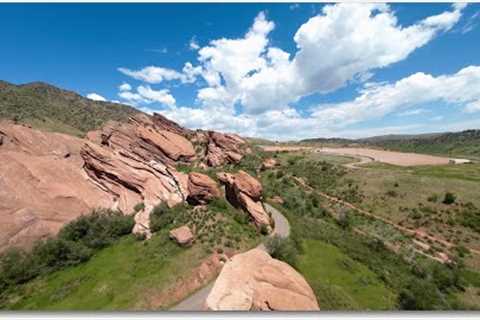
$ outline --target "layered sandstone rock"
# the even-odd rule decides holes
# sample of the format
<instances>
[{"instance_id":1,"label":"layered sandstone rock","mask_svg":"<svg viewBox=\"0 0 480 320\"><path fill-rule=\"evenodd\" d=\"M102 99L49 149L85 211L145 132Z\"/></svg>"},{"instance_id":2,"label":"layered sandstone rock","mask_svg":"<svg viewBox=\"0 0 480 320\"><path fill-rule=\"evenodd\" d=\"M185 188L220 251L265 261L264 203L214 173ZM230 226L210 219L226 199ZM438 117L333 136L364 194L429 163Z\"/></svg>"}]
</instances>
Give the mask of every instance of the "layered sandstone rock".
<instances>
[{"instance_id":1,"label":"layered sandstone rock","mask_svg":"<svg viewBox=\"0 0 480 320\"><path fill-rule=\"evenodd\" d=\"M61 134L41 131L3 121L0 125L0 136L2 140L0 147L0 252L9 246L29 247L35 240L56 233L67 222L97 207L111 208L114 204L114 198L111 194L100 189L91 181L83 169L83 160L80 153L84 140Z\"/></svg>"},{"instance_id":2,"label":"layered sandstone rock","mask_svg":"<svg viewBox=\"0 0 480 320\"><path fill-rule=\"evenodd\" d=\"M301 275L286 263L272 258L265 252L259 249L254 249L247 252L233 256L224 266L206 300L206 309L217 311L229 311L233 310L242 311L317 311L319 307L312 289Z\"/></svg>"},{"instance_id":3,"label":"layered sandstone rock","mask_svg":"<svg viewBox=\"0 0 480 320\"><path fill-rule=\"evenodd\" d=\"M195 158L195 151L190 141L183 136L179 134L165 130L157 126L147 115L141 114L131 118L128 123L122 123L111 121L106 124L99 132L88 132L87 138L98 144L102 144L110 149L115 151L122 156L145 162L156 161L164 163L173 166L177 162L191 163Z\"/></svg>"},{"instance_id":4,"label":"layered sandstone rock","mask_svg":"<svg viewBox=\"0 0 480 320\"><path fill-rule=\"evenodd\" d=\"M80 215L89 213L92 209L100 207L118 209L127 214L132 213L135 205L143 202L145 209L136 213L134 232L150 236L149 225L149 215L151 208L161 203L173 206L188 199L192 204L204 204L221 194L215 182L207 176L194 173L187 174L179 172L174 168L179 164L192 166L219 165L241 161L245 142L237 136L212 132L188 130L158 114L151 116L139 113L124 123L110 121L99 130L89 132L84 139L56 133L44 132L5 121L0 123L0 251L11 245L27 247L35 240L56 233L66 223ZM239 196L238 201L261 221L262 207L255 206L258 196L252 202ZM252 198L251 194L244 190L248 197Z\"/></svg>"},{"instance_id":5,"label":"layered sandstone rock","mask_svg":"<svg viewBox=\"0 0 480 320\"><path fill-rule=\"evenodd\" d=\"M244 171L240 171L236 174L224 173L219 173L217 176L220 181L225 185L225 191L227 199L230 203L236 207L240 207L249 213L256 225L260 227L265 226L270 229L271 225L271 218L266 212L261 202L262 191L262 187L259 181Z\"/></svg>"},{"instance_id":6,"label":"layered sandstone rock","mask_svg":"<svg viewBox=\"0 0 480 320\"><path fill-rule=\"evenodd\" d=\"M191 134L192 134L192 130L187 129L168 119L162 115L160 114L154 113L152 118L152 122L158 127L163 130L165 130L186 137Z\"/></svg>"},{"instance_id":7,"label":"layered sandstone rock","mask_svg":"<svg viewBox=\"0 0 480 320\"><path fill-rule=\"evenodd\" d=\"M188 226L185 225L175 229L172 229L169 233L170 238L176 241L179 245L184 246L188 246L192 244L194 237L192 232Z\"/></svg>"},{"instance_id":8,"label":"layered sandstone rock","mask_svg":"<svg viewBox=\"0 0 480 320\"><path fill-rule=\"evenodd\" d=\"M240 162L243 157L245 152L242 149L242 147L246 142L237 135L229 134L225 134L217 132L210 131L207 133L208 141L206 157L206 161L209 166L215 167L223 165L229 163L236 163Z\"/></svg>"},{"instance_id":9,"label":"layered sandstone rock","mask_svg":"<svg viewBox=\"0 0 480 320\"><path fill-rule=\"evenodd\" d=\"M203 205L207 203L213 199L222 196L216 182L208 176L200 173L193 172L188 175L188 194L187 201L192 204L197 205Z\"/></svg>"}]
</instances>

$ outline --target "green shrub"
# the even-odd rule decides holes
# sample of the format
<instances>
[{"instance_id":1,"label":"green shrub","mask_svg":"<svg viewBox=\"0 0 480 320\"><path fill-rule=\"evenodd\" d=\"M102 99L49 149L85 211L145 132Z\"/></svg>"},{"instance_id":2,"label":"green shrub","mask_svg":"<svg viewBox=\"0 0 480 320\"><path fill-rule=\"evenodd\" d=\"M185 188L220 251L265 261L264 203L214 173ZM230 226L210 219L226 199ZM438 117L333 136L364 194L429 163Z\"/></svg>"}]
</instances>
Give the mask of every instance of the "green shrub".
<instances>
[{"instance_id":1,"label":"green shrub","mask_svg":"<svg viewBox=\"0 0 480 320\"><path fill-rule=\"evenodd\" d=\"M266 248L269 253L273 258L281 260L287 263L296 269L298 262L298 257L299 251L295 242L288 238L283 238L276 235L267 239L265 243Z\"/></svg>"},{"instance_id":2,"label":"green shrub","mask_svg":"<svg viewBox=\"0 0 480 320\"><path fill-rule=\"evenodd\" d=\"M40 275L49 273L65 267L79 264L88 260L96 250L111 244L121 236L131 233L134 223L132 216L126 216L119 212L108 210L95 210L89 215L82 216L65 225L60 231L56 238L50 238L46 240L36 242L30 253L20 249L10 249L0 256L0 292L11 286L23 283Z\"/></svg>"},{"instance_id":3,"label":"green shrub","mask_svg":"<svg viewBox=\"0 0 480 320\"><path fill-rule=\"evenodd\" d=\"M386 192L386 195L390 197L397 197L398 195L398 193L394 190L390 190Z\"/></svg>"},{"instance_id":4,"label":"green shrub","mask_svg":"<svg viewBox=\"0 0 480 320\"><path fill-rule=\"evenodd\" d=\"M11 248L4 252L0 258L0 292L4 291L8 287L12 285L19 284L23 283L35 277L38 273L36 266L33 260L25 251L15 248Z\"/></svg>"},{"instance_id":5,"label":"green shrub","mask_svg":"<svg viewBox=\"0 0 480 320\"><path fill-rule=\"evenodd\" d=\"M62 239L46 239L48 240L38 242L34 247L32 251L33 260L37 263L36 267L40 269L40 274L51 272L65 267L79 264L88 260L92 254L92 250L81 243Z\"/></svg>"},{"instance_id":6,"label":"green shrub","mask_svg":"<svg viewBox=\"0 0 480 320\"><path fill-rule=\"evenodd\" d=\"M63 227L59 233L57 238L68 241L80 242L90 249L99 249L111 244L114 241L123 235L130 234L133 228L134 224L133 216L128 215L124 215L120 212L110 210L103 209L99 210L94 210L91 214L81 216Z\"/></svg>"},{"instance_id":7,"label":"green shrub","mask_svg":"<svg viewBox=\"0 0 480 320\"><path fill-rule=\"evenodd\" d=\"M266 225L262 225L260 228L260 233L263 235L268 235L269 231L268 232L268 227Z\"/></svg>"},{"instance_id":8,"label":"green shrub","mask_svg":"<svg viewBox=\"0 0 480 320\"><path fill-rule=\"evenodd\" d=\"M174 217L172 210L164 203L162 203L154 207L150 214L150 228L152 232L156 232L164 228L172 223L173 223L175 216Z\"/></svg>"},{"instance_id":9,"label":"green shrub","mask_svg":"<svg viewBox=\"0 0 480 320\"><path fill-rule=\"evenodd\" d=\"M456 197L453 193L449 192L446 192L444 198L443 203L448 205L452 204L456 201Z\"/></svg>"}]
</instances>

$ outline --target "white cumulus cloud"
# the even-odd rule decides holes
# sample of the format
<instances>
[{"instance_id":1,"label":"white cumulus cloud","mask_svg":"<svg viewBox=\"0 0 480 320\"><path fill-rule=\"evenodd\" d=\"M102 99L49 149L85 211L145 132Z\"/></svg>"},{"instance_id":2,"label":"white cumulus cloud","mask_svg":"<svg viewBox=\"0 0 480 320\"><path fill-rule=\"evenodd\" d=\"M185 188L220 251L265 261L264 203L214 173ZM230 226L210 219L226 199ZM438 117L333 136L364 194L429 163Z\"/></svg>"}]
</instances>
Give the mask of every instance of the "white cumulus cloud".
<instances>
[{"instance_id":1,"label":"white cumulus cloud","mask_svg":"<svg viewBox=\"0 0 480 320\"><path fill-rule=\"evenodd\" d=\"M103 102L107 101L107 99L100 95L96 93L90 93L85 96L89 99L96 101L103 101Z\"/></svg>"}]
</instances>

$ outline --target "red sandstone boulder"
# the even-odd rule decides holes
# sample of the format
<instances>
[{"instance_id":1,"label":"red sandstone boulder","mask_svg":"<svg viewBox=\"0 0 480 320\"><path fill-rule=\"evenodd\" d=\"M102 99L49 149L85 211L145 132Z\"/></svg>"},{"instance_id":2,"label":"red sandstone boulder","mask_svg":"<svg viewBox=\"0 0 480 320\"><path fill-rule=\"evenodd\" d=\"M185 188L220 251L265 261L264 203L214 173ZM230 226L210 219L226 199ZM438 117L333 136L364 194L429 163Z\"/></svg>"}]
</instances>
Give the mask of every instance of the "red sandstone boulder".
<instances>
[{"instance_id":1,"label":"red sandstone boulder","mask_svg":"<svg viewBox=\"0 0 480 320\"><path fill-rule=\"evenodd\" d=\"M187 201L190 203L195 205L198 204L202 205L207 203L213 199L220 197L221 194L216 182L208 176L200 173L193 172L188 175L188 194Z\"/></svg>"},{"instance_id":2,"label":"red sandstone boulder","mask_svg":"<svg viewBox=\"0 0 480 320\"><path fill-rule=\"evenodd\" d=\"M188 246L192 244L194 237L192 232L188 226L184 225L184 226L174 229L172 229L169 233L170 238L176 241L179 245L184 246Z\"/></svg>"},{"instance_id":3,"label":"red sandstone boulder","mask_svg":"<svg viewBox=\"0 0 480 320\"><path fill-rule=\"evenodd\" d=\"M278 166L278 161L273 158L268 158L264 160L261 167L262 170L272 169Z\"/></svg>"},{"instance_id":4,"label":"red sandstone boulder","mask_svg":"<svg viewBox=\"0 0 480 320\"><path fill-rule=\"evenodd\" d=\"M271 202L283 205L284 203L283 197L282 199L280 196L274 196L270 198L270 200Z\"/></svg>"},{"instance_id":5,"label":"red sandstone boulder","mask_svg":"<svg viewBox=\"0 0 480 320\"><path fill-rule=\"evenodd\" d=\"M225 264L206 300L206 309L216 311L316 311L320 309L313 291L304 278L287 263L271 258L267 253L259 249L252 250L236 255Z\"/></svg>"},{"instance_id":6,"label":"red sandstone boulder","mask_svg":"<svg viewBox=\"0 0 480 320\"><path fill-rule=\"evenodd\" d=\"M256 225L260 227L263 226L271 227L271 220L269 216L266 212L261 202L262 191L262 187L259 181L244 171L240 171L236 174L224 173L218 173L217 178L225 185L225 189L227 200L233 205L241 208L250 214Z\"/></svg>"}]
</instances>

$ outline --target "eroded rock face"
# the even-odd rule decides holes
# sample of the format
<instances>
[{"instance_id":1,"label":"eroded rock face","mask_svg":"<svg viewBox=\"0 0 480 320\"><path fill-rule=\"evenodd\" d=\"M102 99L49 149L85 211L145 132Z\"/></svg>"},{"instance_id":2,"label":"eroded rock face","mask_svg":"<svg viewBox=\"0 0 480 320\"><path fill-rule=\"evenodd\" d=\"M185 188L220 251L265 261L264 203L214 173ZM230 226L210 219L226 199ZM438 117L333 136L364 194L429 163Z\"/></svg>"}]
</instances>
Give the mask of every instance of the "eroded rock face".
<instances>
[{"instance_id":1,"label":"eroded rock face","mask_svg":"<svg viewBox=\"0 0 480 320\"><path fill-rule=\"evenodd\" d=\"M82 139L62 134L41 131L4 121L0 123L0 251L11 245L27 247L35 240L56 233L66 223L98 207L118 209L127 214L132 213L135 205L143 202L145 209L136 214L134 232L144 234L149 238L149 211L156 205L163 203L173 206L188 199L192 204L204 204L221 194L213 179L201 174L179 172L174 168L179 164L200 167L238 162L243 156L244 141L238 136L198 130L192 131L184 128L160 115L149 116L140 112L125 123L109 121L102 129L90 132ZM238 184L245 194L256 201L255 188L245 188ZM239 203L254 212L254 206L247 200L239 198Z\"/></svg>"},{"instance_id":2,"label":"eroded rock face","mask_svg":"<svg viewBox=\"0 0 480 320\"><path fill-rule=\"evenodd\" d=\"M217 176L220 181L225 185L225 189L227 200L236 207L240 207L244 210L249 213L256 225L260 227L263 226L271 227L271 221L270 217L266 212L261 202L262 191L262 187L259 181L244 171L240 171L236 174L224 173L219 173Z\"/></svg>"},{"instance_id":3,"label":"eroded rock face","mask_svg":"<svg viewBox=\"0 0 480 320\"><path fill-rule=\"evenodd\" d=\"M152 122L158 127L163 130L178 134L179 135L186 137L192 133L192 131L183 127L172 121L160 114L154 113L152 118Z\"/></svg>"},{"instance_id":4,"label":"eroded rock face","mask_svg":"<svg viewBox=\"0 0 480 320\"><path fill-rule=\"evenodd\" d=\"M187 201L194 205L203 205L207 203L213 199L222 196L216 182L208 176L200 173L193 172L188 175L188 194Z\"/></svg>"},{"instance_id":5,"label":"eroded rock face","mask_svg":"<svg viewBox=\"0 0 480 320\"><path fill-rule=\"evenodd\" d=\"M179 181L180 176L184 174L159 162L153 162L146 163L122 156L104 147L87 142L81 150L81 155L84 161L84 167L87 174L100 188L109 193L115 198L118 203L118 208L124 212L131 212L136 204L142 202L147 206L152 206L165 201L169 206L173 206L185 200L185 191Z\"/></svg>"},{"instance_id":6,"label":"eroded rock face","mask_svg":"<svg viewBox=\"0 0 480 320\"><path fill-rule=\"evenodd\" d=\"M111 194L100 189L91 181L83 169L83 160L79 153L85 141L78 138L62 134L41 131L7 122L0 122L0 136L3 142L0 146L0 252L10 246L28 247L37 239L56 233L66 223L96 207L104 207L109 208L114 205L114 200Z\"/></svg>"},{"instance_id":7,"label":"eroded rock face","mask_svg":"<svg viewBox=\"0 0 480 320\"><path fill-rule=\"evenodd\" d=\"M194 237L192 232L188 226L185 225L175 229L172 229L169 233L170 238L176 241L179 245L184 246L188 246L192 244Z\"/></svg>"},{"instance_id":8,"label":"eroded rock face","mask_svg":"<svg viewBox=\"0 0 480 320\"><path fill-rule=\"evenodd\" d=\"M214 167L220 166L229 163L236 163L240 162L246 152L241 148L246 142L237 135L229 134L225 134L217 132L210 131L207 133L208 141L206 159L207 165Z\"/></svg>"},{"instance_id":9,"label":"eroded rock face","mask_svg":"<svg viewBox=\"0 0 480 320\"><path fill-rule=\"evenodd\" d=\"M265 252L259 249L254 249L247 252L233 256L224 266L206 300L206 309L216 311L229 311L233 310L244 311L315 311L320 309L312 289L301 275L286 263L272 258Z\"/></svg>"}]
</instances>

